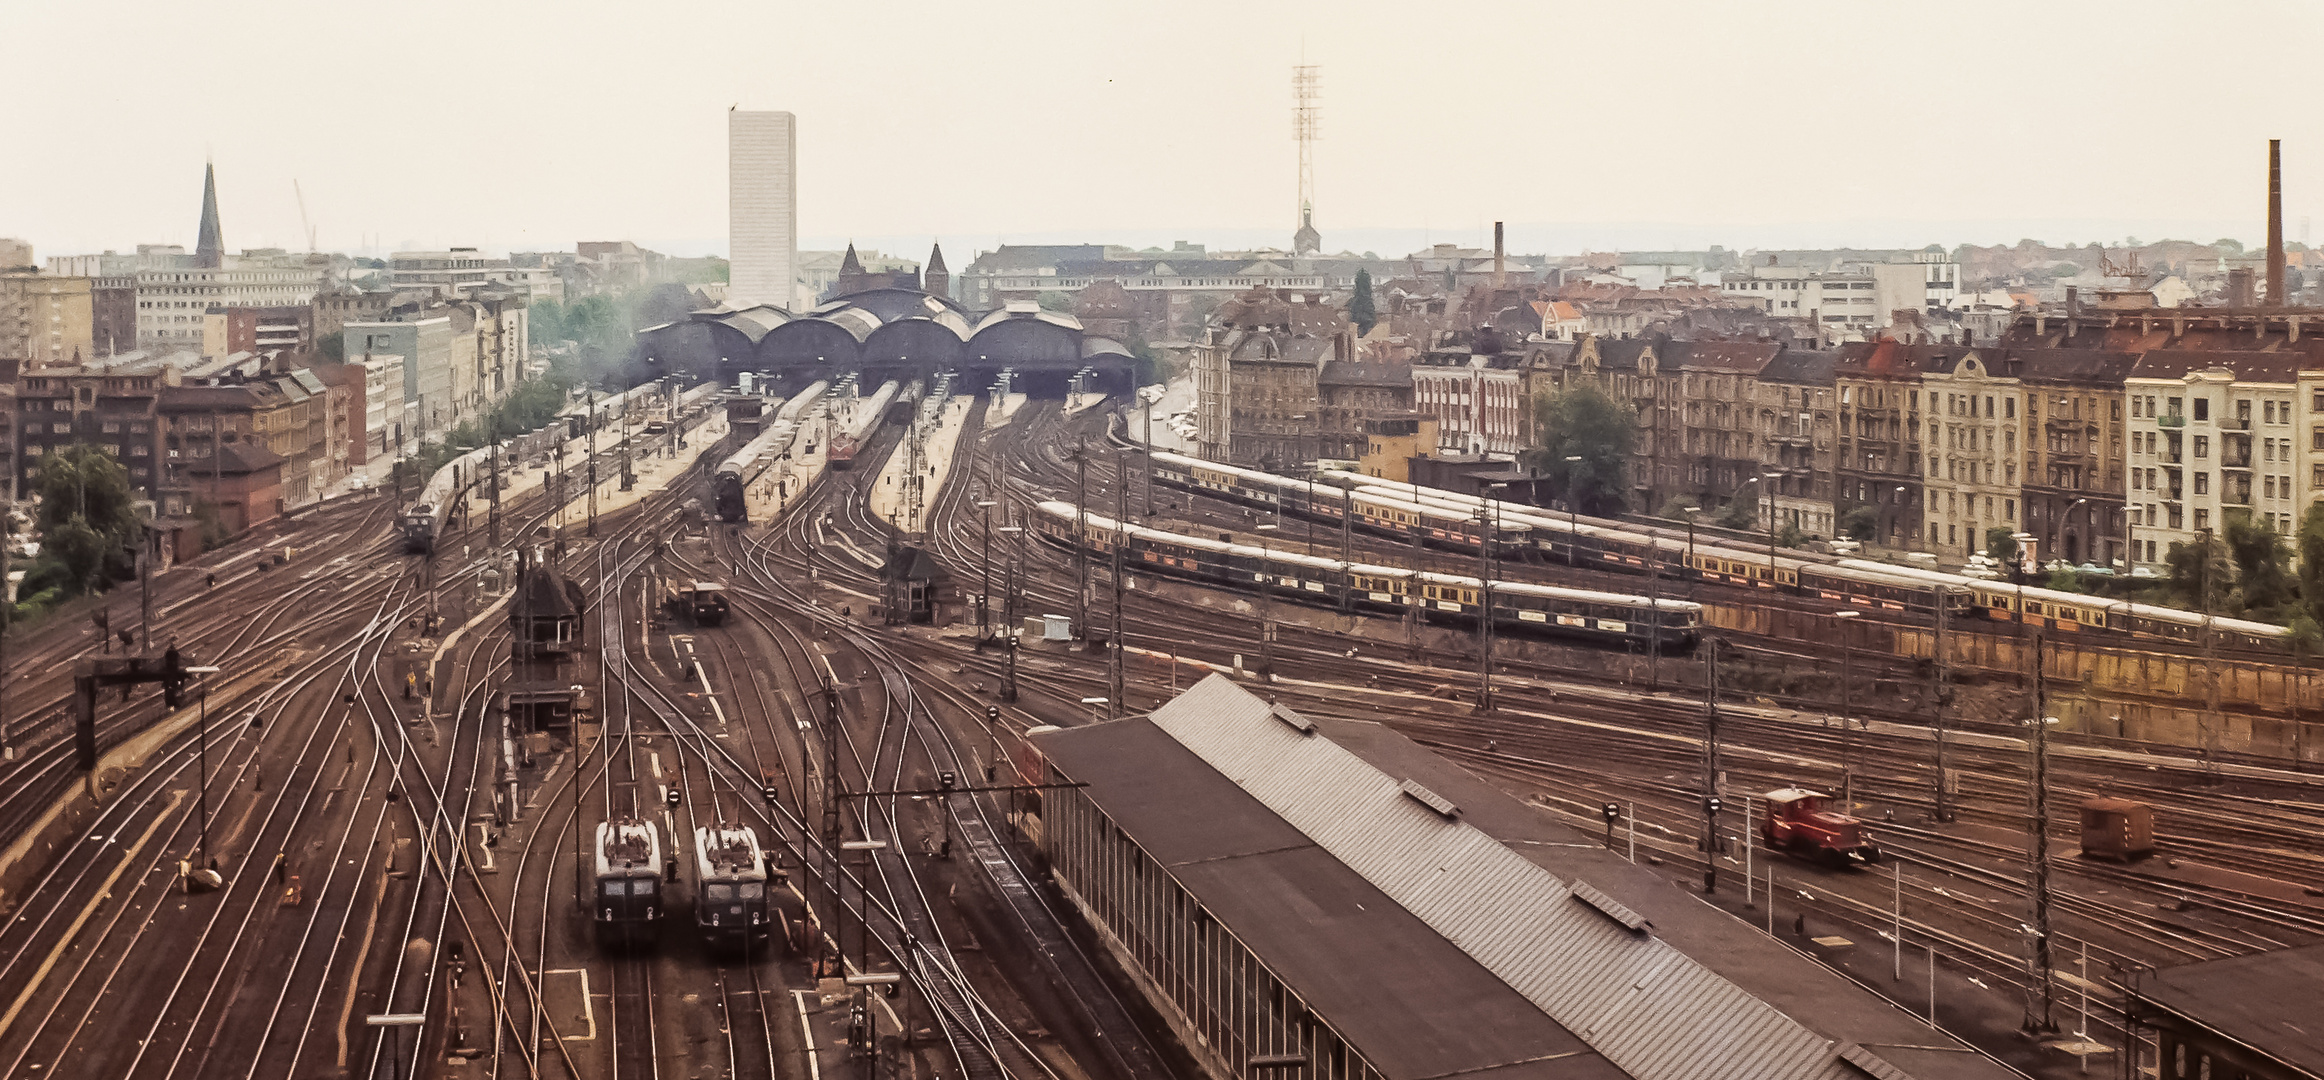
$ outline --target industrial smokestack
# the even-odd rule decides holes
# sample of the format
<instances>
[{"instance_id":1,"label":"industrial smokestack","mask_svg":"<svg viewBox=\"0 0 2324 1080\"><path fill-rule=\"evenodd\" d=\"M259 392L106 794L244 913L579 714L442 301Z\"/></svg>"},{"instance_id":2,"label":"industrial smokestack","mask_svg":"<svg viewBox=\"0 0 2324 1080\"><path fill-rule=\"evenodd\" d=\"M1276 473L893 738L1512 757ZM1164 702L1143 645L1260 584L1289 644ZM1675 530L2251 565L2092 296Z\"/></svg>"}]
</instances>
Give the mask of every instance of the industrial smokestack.
<instances>
[{"instance_id":1,"label":"industrial smokestack","mask_svg":"<svg viewBox=\"0 0 2324 1080\"><path fill-rule=\"evenodd\" d=\"M1505 286L1505 266L1504 223L1496 220L1494 227L1493 283L1497 290ZM2280 266L2280 254L2276 265Z\"/></svg>"},{"instance_id":2,"label":"industrial smokestack","mask_svg":"<svg viewBox=\"0 0 2324 1080\"><path fill-rule=\"evenodd\" d=\"M2270 139L2269 143L2267 253L2265 295L2266 306L2273 308L2285 306L2285 256L2283 232L2280 166L2280 140Z\"/></svg>"}]
</instances>

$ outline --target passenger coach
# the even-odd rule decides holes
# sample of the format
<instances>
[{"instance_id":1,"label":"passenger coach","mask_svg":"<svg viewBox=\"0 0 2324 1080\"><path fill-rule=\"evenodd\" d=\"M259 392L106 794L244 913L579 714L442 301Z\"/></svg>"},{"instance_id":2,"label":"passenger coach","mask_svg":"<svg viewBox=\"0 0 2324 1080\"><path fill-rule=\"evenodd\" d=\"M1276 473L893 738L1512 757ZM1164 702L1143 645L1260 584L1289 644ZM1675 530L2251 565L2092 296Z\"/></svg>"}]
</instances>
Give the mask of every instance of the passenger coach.
<instances>
[{"instance_id":1,"label":"passenger coach","mask_svg":"<svg viewBox=\"0 0 2324 1080\"><path fill-rule=\"evenodd\" d=\"M1081 515L1071 504L1052 501L1041 504L1034 531L1045 540L1069 550L1077 545L1107 557L1117 544L1125 545L1125 559L1154 571L1250 592L1266 590L1285 601L1327 606L1345 603L1351 610L1400 616L1409 612L1435 620L1474 623L1484 608L1487 590L1480 579L1329 559L1124 524L1098 514ZM1496 627L1522 632L1673 651L1690 650L1701 638L1701 605L1685 601L1496 580L1490 587L1490 617Z\"/></svg>"}]
</instances>

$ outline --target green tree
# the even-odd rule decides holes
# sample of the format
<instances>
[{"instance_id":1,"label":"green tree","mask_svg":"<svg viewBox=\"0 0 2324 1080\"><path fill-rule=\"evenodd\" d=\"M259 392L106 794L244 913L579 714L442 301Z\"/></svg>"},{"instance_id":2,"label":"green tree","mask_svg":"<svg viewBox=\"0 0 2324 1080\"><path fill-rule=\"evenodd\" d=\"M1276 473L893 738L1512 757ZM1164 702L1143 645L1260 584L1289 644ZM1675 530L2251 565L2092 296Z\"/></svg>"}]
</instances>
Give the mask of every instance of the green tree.
<instances>
[{"instance_id":1,"label":"green tree","mask_svg":"<svg viewBox=\"0 0 2324 1080\"><path fill-rule=\"evenodd\" d=\"M1347 318L1356 325L1358 336L1368 335L1379 319L1373 294L1373 284L1368 269L1359 269L1354 285L1354 291L1346 310Z\"/></svg>"},{"instance_id":2,"label":"green tree","mask_svg":"<svg viewBox=\"0 0 2324 1080\"><path fill-rule=\"evenodd\" d=\"M2021 557L2021 547L2009 528L1997 526L1988 529L1985 536L1986 544L1986 554L2004 567L2014 572Z\"/></svg>"},{"instance_id":3,"label":"green tree","mask_svg":"<svg viewBox=\"0 0 2324 1080\"><path fill-rule=\"evenodd\" d=\"M1687 511L1691 509L1699 513L1700 509L1698 501L1695 497L1684 495L1677 495L1668 500L1659 511L1656 516L1666 519L1684 522L1691 516Z\"/></svg>"},{"instance_id":4,"label":"green tree","mask_svg":"<svg viewBox=\"0 0 2324 1080\"><path fill-rule=\"evenodd\" d=\"M1635 410L1593 386L1586 385L1543 395L1535 401L1537 445L1520 455L1520 464L1550 480L1562 497L1576 498L1583 512L1604 516L1626 509L1625 474L1637 439ZM1580 457L1579 462L1567 462L1567 457Z\"/></svg>"},{"instance_id":5,"label":"green tree","mask_svg":"<svg viewBox=\"0 0 2324 1080\"><path fill-rule=\"evenodd\" d=\"M1862 542L1872 542L1876 537L1879 520L1879 512L1876 506L1866 504L1850 509L1840 520L1840 531L1843 536Z\"/></svg>"},{"instance_id":6,"label":"green tree","mask_svg":"<svg viewBox=\"0 0 2324 1080\"><path fill-rule=\"evenodd\" d=\"M2233 578L2233 568L2220 543L2199 541L2194 543L2172 543L2165 556L2166 574L2165 583L2172 600L2181 606L2218 613L2223 610Z\"/></svg>"},{"instance_id":7,"label":"green tree","mask_svg":"<svg viewBox=\"0 0 2324 1080\"><path fill-rule=\"evenodd\" d=\"M2245 248L2241 241L2231 238L2221 238L2213 242L2212 246L2216 249L2229 254L2237 255L2244 254Z\"/></svg>"},{"instance_id":8,"label":"green tree","mask_svg":"<svg viewBox=\"0 0 2324 1080\"><path fill-rule=\"evenodd\" d=\"M1779 531L1777 539L1778 547L1797 548L1802 546L1806 540L1806 536L1797 524L1785 523Z\"/></svg>"},{"instance_id":9,"label":"green tree","mask_svg":"<svg viewBox=\"0 0 2324 1080\"><path fill-rule=\"evenodd\" d=\"M1738 498L1730 501L1714 521L1722 527L1735 530L1752 530L1757 527L1759 519L1759 504L1755 499L1745 498Z\"/></svg>"},{"instance_id":10,"label":"green tree","mask_svg":"<svg viewBox=\"0 0 2324 1080\"><path fill-rule=\"evenodd\" d=\"M2297 600L2298 584L2290 568L2290 550L2276 530L2244 513L2229 516L2220 539L2235 570L2234 588L2227 600L2231 609L2262 619L2279 619L2288 614L2285 610Z\"/></svg>"},{"instance_id":11,"label":"green tree","mask_svg":"<svg viewBox=\"0 0 2324 1080\"><path fill-rule=\"evenodd\" d=\"M2299 589L2305 611L2310 619L2324 625L2324 502L2308 506L2297 533Z\"/></svg>"},{"instance_id":12,"label":"green tree","mask_svg":"<svg viewBox=\"0 0 2324 1080\"><path fill-rule=\"evenodd\" d=\"M2079 574L2071 570L2062 568L2051 572L2043 582L2042 587L2058 592L2079 593L2087 591Z\"/></svg>"},{"instance_id":13,"label":"green tree","mask_svg":"<svg viewBox=\"0 0 2324 1080\"><path fill-rule=\"evenodd\" d=\"M120 462L98 448L77 443L41 458L36 487L40 502L37 521L44 540L44 556L55 559L64 572L59 583L69 596L97 588L107 573L122 567L126 552L134 550L141 528L135 508L136 495Z\"/></svg>"},{"instance_id":14,"label":"green tree","mask_svg":"<svg viewBox=\"0 0 2324 1080\"><path fill-rule=\"evenodd\" d=\"M42 458L35 487L41 499L38 523L44 535L76 519L100 535L111 539L133 535L138 526L134 504L137 498L123 466L111 455L91 445L77 443Z\"/></svg>"},{"instance_id":15,"label":"green tree","mask_svg":"<svg viewBox=\"0 0 2324 1080\"><path fill-rule=\"evenodd\" d=\"M1055 312L1070 313L1073 307L1073 296L1065 292L1052 290L1040 293L1037 299L1038 306L1043 310Z\"/></svg>"}]
</instances>

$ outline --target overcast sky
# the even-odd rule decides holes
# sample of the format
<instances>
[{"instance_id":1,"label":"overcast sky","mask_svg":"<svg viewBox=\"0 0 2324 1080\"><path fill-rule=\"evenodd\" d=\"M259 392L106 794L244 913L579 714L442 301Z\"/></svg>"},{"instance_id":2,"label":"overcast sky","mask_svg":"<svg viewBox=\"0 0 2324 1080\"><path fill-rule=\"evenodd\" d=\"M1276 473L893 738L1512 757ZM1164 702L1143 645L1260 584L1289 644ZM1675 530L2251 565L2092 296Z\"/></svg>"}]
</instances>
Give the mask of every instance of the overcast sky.
<instances>
[{"instance_id":1,"label":"overcast sky","mask_svg":"<svg viewBox=\"0 0 2324 1080\"><path fill-rule=\"evenodd\" d=\"M1607 247L1893 245L2264 236L2265 139L2285 139L2287 236L2324 214L2324 140L2313 61L2324 38L2324 4L2129 0L2075 3L1292 3L649 3L479 4L49 3L1 0L0 235L31 239L42 256L195 240L203 157L216 159L227 245L306 247L294 179L323 250L570 249L576 240L626 238L678 255L725 251L725 113L731 104L798 114L801 241L810 248L855 241L918 257L940 237L956 263L999 242L1286 244L1296 218L1288 69L1304 58L1323 67L1317 218L1328 248L1400 253L1429 240L1482 244L1503 218L1517 250L1564 252Z\"/></svg>"}]
</instances>

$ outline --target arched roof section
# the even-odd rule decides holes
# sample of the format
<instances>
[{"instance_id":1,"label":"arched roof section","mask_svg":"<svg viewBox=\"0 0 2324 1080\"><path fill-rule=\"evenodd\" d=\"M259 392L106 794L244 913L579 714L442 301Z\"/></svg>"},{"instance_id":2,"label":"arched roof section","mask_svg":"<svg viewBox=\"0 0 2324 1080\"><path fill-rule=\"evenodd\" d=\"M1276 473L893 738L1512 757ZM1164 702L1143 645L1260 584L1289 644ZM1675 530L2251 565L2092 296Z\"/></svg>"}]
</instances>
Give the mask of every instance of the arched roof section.
<instances>
[{"instance_id":1,"label":"arched roof section","mask_svg":"<svg viewBox=\"0 0 2324 1080\"><path fill-rule=\"evenodd\" d=\"M862 340L874 327L860 324L857 320L838 320L813 316L795 319L771 330L759 341L756 351L756 366L763 370L816 365L852 366L860 361Z\"/></svg>"},{"instance_id":2,"label":"arched roof section","mask_svg":"<svg viewBox=\"0 0 2324 1080\"><path fill-rule=\"evenodd\" d=\"M679 321L639 330L635 338L636 357L651 367L664 371L710 372L723 355L752 356L751 344L743 340L739 354L725 350L720 336L721 332L740 340L730 329L696 321Z\"/></svg>"},{"instance_id":3,"label":"arched roof section","mask_svg":"<svg viewBox=\"0 0 2324 1080\"><path fill-rule=\"evenodd\" d=\"M792 320L793 316L783 309L770 305L757 305L748 308L726 311L700 313L695 318L731 327L742 333L754 344L760 340L773 328Z\"/></svg>"},{"instance_id":4,"label":"arched roof section","mask_svg":"<svg viewBox=\"0 0 2324 1080\"><path fill-rule=\"evenodd\" d=\"M1109 338L1088 336L1081 340L1081 356L1086 361L1135 361L1135 356L1125 344Z\"/></svg>"},{"instance_id":5,"label":"arched roof section","mask_svg":"<svg viewBox=\"0 0 2324 1080\"><path fill-rule=\"evenodd\" d=\"M1080 363L1082 334L1077 321L1054 312L1004 312L997 312L983 320L968 343L967 359L981 363L1011 366L1077 367Z\"/></svg>"},{"instance_id":6,"label":"arched roof section","mask_svg":"<svg viewBox=\"0 0 2324 1080\"><path fill-rule=\"evenodd\" d=\"M956 317L965 325L968 318L965 310L948 299L917 290L898 288L880 288L849 295L828 306L834 307L843 306L861 309L873 314L883 323L918 317L941 318L948 314Z\"/></svg>"},{"instance_id":7,"label":"arched roof section","mask_svg":"<svg viewBox=\"0 0 2324 1080\"><path fill-rule=\"evenodd\" d=\"M812 310L806 318L826 321L841 327L859 342L866 338L885 321L873 312L856 306L849 300L841 300L824 304Z\"/></svg>"},{"instance_id":8,"label":"arched roof section","mask_svg":"<svg viewBox=\"0 0 2324 1080\"><path fill-rule=\"evenodd\" d=\"M988 314L977 324L976 332L980 334L989 328L1014 321L1032 321L1045 323L1068 330L1078 335L1082 329L1082 324L1073 315L1038 308L1027 302L1017 302Z\"/></svg>"},{"instance_id":9,"label":"arched roof section","mask_svg":"<svg viewBox=\"0 0 2324 1080\"><path fill-rule=\"evenodd\" d=\"M932 318L909 318L888 323L873 332L862 345L862 360L866 364L905 363L934 368L957 366L966 359L967 347L960 330Z\"/></svg>"}]
</instances>

